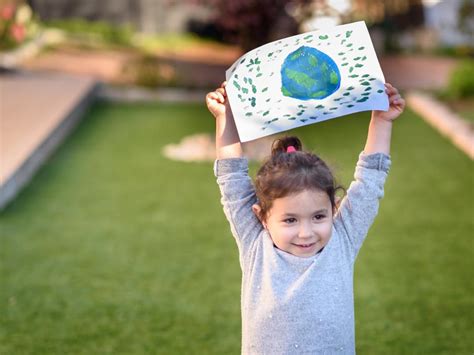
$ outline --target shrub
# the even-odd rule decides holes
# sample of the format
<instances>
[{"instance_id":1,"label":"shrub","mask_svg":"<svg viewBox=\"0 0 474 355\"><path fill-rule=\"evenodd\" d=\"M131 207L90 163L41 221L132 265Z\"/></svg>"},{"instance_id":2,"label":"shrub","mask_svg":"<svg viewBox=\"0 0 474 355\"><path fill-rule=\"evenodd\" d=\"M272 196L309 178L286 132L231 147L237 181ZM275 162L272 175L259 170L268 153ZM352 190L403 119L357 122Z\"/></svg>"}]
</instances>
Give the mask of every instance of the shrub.
<instances>
[{"instance_id":1,"label":"shrub","mask_svg":"<svg viewBox=\"0 0 474 355\"><path fill-rule=\"evenodd\" d=\"M452 74L448 86L448 90L447 95L451 98L457 99L461 98L474 97L474 60L468 59L461 62L455 69Z\"/></svg>"},{"instance_id":2,"label":"shrub","mask_svg":"<svg viewBox=\"0 0 474 355\"><path fill-rule=\"evenodd\" d=\"M99 41L113 45L124 46L130 46L132 42L133 30L129 25L115 25L102 21L88 21L81 19L70 19L68 20L57 20L48 22L46 26L57 28L64 31L74 38L87 41Z\"/></svg>"},{"instance_id":3,"label":"shrub","mask_svg":"<svg viewBox=\"0 0 474 355\"><path fill-rule=\"evenodd\" d=\"M0 50L11 49L16 47L34 36L38 29L38 25L34 15L30 7L25 4L16 5L12 3L8 3L0 7Z\"/></svg>"}]
</instances>

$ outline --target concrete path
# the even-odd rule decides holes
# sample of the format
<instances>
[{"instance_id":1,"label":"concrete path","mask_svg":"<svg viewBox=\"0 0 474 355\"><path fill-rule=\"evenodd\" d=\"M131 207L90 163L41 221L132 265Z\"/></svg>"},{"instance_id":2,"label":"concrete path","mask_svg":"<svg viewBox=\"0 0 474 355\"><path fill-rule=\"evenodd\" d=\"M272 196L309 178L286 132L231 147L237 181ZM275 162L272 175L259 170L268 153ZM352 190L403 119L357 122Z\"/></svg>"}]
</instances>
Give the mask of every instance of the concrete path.
<instances>
[{"instance_id":1,"label":"concrete path","mask_svg":"<svg viewBox=\"0 0 474 355\"><path fill-rule=\"evenodd\" d=\"M56 73L13 72L0 74L0 210L15 197L24 185L28 183L36 171L75 126L90 102L97 85L94 79Z\"/></svg>"}]
</instances>

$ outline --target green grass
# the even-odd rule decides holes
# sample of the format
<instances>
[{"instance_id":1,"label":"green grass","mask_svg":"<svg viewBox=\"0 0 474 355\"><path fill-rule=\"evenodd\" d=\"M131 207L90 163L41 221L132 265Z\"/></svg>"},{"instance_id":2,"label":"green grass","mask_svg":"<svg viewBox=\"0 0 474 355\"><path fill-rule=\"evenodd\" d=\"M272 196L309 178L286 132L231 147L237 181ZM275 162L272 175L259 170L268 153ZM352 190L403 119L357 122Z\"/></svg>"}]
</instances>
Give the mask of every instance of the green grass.
<instances>
[{"instance_id":1,"label":"green grass","mask_svg":"<svg viewBox=\"0 0 474 355\"><path fill-rule=\"evenodd\" d=\"M98 104L73 135L44 167L24 192L1 215L0 354L237 354L240 350L240 273L237 252L219 203L219 196L212 172L212 163L186 163L167 160L161 153L162 147L195 132L213 132L213 120L202 106ZM360 354L472 354L474 343L471 336L473 314L472 249L473 175L472 162L413 114L408 112L395 125L393 144L393 163L379 215L358 258L355 279L357 349ZM363 113L350 118L333 120L296 130L308 147L317 151L333 165L346 187L350 181L357 156L364 144L369 114Z\"/></svg>"}]
</instances>

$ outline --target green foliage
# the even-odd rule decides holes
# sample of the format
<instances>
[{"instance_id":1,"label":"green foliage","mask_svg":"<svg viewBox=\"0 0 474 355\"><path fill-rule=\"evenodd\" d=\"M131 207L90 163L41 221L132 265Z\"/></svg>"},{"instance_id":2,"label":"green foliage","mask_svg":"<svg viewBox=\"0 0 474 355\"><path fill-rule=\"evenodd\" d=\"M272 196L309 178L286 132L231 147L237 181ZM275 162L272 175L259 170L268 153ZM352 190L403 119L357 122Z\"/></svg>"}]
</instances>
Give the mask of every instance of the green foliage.
<instances>
[{"instance_id":1,"label":"green foliage","mask_svg":"<svg viewBox=\"0 0 474 355\"><path fill-rule=\"evenodd\" d=\"M124 75L130 78L130 81L136 85L153 88L164 86L172 87L178 85L178 78L174 68L171 65L163 63L163 61L156 57L151 55L146 55L131 62L125 69Z\"/></svg>"},{"instance_id":2,"label":"green foliage","mask_svg":"<svg viewBox=\"0 0 474 355\"><path fill-rule=\"evenodd\" d=\"M186 163L167 160L160 153L164 145L177 142L189 134L214 131L214 121L202 105L164 105L98 104L73 135L44 167L18 199L0 215L0 354L237 354L240 350L240 270L237 250L220 205L218 189L212 171L212 163ZM410 111L394 124L393 162L377 218L357 259L355 278L357 352L363 354L471 354L474 344L471 334L473 314L472 300L474 260L472 256L472 194L465 192L472 186L473 172L471 161ZM352 177L357 156L364 144L370 114L361 114L304 127L289 133L299 134L307 148L317 152L333 167L340 181L347 187ZM251 169L253 175L257 166L253 163Z\"/></svg>"},{"instance_id":3,"label":"green foliage","mask_svg":"<svg viewBox=\"0 0 474 355\"><path fill-rule=\"evenodd\" d=\"M63 30L73 38L86 41L98 41L114 45L125 46L132 46L132 37L134 32L132 27L128 25L116 25L103 21L89 21L81 19L69 19L67 20L56 20L45 23L46 27L54 27Z\"/></svg>"},{"instance_id":4,"label":"green foliage","mask_svg":"<svg viewBox=\"0 0 474 355\"><path fill-rule=\"evenodd\" d=\"M17 4L10 2L3 4L0 0L0 50L11 50L21 45L25 42L33 38L37 33L39 28L39 22L29 6L21 1Z\"/></svg>"},{"instance_id":5,"label":"green foliage","mask_svg":"<svg viewBox=\"0 0 474 355\"><path fill-rule=\"evenodd\" d=\"M451 75L446 95L450 98L461 98L474 97L474 60L468 59L461 62L456 68Z\"/></svg>"}]
</instances>

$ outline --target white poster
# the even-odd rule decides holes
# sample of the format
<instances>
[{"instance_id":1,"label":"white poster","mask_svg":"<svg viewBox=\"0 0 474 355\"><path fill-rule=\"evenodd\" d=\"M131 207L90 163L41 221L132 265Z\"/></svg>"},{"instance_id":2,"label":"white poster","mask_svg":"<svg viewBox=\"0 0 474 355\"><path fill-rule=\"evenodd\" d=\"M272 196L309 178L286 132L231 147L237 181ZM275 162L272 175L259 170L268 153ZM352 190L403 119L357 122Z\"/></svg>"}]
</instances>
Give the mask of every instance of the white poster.
<instances>
[{"instance_id":1,"label":"white poster","mask_svg":"<svg viewBox=\"0 0 474 355\"><path fill-rule=\"evenodd\" d=\"M366 26L364 22L357 22L302 34L266 44L247 53L240 58L226 71L227 93L241 141L244 142L313 123L319 122L360 111L375 110L388 110L389 103L384 86L385 80Z\"/></svg>"}]
</instances>

